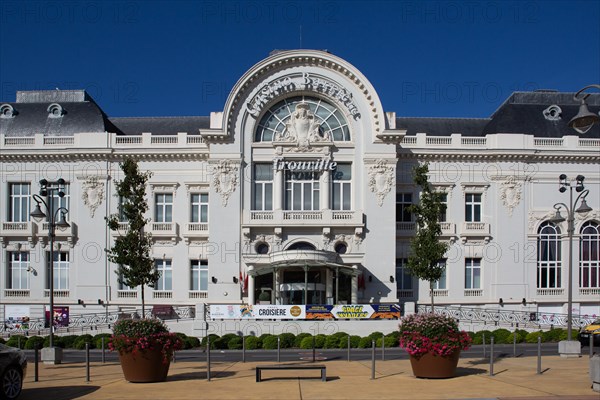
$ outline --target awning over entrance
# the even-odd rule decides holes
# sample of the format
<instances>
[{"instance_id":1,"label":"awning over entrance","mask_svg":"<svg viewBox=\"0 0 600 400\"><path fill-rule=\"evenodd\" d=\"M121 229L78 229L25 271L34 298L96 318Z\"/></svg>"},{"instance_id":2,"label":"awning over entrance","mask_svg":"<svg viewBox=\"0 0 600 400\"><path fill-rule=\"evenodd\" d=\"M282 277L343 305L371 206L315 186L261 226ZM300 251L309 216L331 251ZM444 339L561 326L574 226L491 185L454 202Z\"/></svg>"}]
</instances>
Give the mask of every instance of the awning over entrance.
<instances>
[{"instance_id":1,"label":"awning over entrance","mask_svg":"<svg viewBox=\"0 0 600 400\"><path fill-rule=\"evenodd\" d=\"M357 267L350 265L342 264L337 253L331 251L319 250L286 250L271 253L268 262L257 262L247 263L253 265L254 269L248 273L258 275L274 272L279 269L292 267L313 268L327 267L349 275L355 275L359 273Z\"/></svg>"}]
</instances>

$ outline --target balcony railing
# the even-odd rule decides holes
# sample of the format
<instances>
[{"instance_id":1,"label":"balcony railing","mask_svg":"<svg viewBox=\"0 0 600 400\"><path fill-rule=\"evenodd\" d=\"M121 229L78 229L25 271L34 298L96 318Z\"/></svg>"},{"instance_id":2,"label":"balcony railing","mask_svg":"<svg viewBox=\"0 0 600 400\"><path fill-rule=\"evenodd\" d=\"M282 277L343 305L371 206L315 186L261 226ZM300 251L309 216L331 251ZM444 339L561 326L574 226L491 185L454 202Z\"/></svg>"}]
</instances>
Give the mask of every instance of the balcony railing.
<instances>
[{"instance_id":1,"label":"balcony railing","mask_svg":"<svg viewBox=\"0 0 600 400\"><path fill-rule=\"evenodd\" d=\"M467 297L481 297L483 294L483 289L465 289L464 292L464 296Z\"/></svg>"},{"instance_id":2,"label":"balcony railing","mask_svg":"<svg viewBox=\"0 0 600 400\"><path fill-rule=\"evenodd\" d=\"M485 236L489 235L490 227L488 223L484 222L463 222L461 231L461 235L466 237L471 236Z\"/></svg>"},{"instance_id":3,"label":"balcony railing","mask_svg":"<svg viewBox=\"0 0 600 400\"><path fill-rule=\"evenodd\" d=\"M152 237L154 238L158 238L176 240L178 233L178 224L171 222L152 222L150 225Z\"/></svg>"},{"instance_id":4,"label":"balcony railing","mask_svg":"<svg viewBox=\"0 0 600 400\"><path fill-rule=\"evenodd\" d=\"M29 298L30 296L30 290L28 289L5 289L4 292L4 297L17 298Z\"/></svg>"},{"instance_id":5,"label":"balcony railing","mask_svg":"<svg viewBox=\"0 0 600 400\"><path fill-rule=\"evenodd\" d=\"M560 296L564 295L564 289L562 288L538 288L536 292L538 296Z\"/></svg>"},{"instance_id":6,"label":"balcony railing","mask_svg":"<svg viewBox=\"0 0 600 400\"><path fill-rule=\"evenodd\" d=\"M135 290L118 290L117 293L117 298L124 299L128 299L126 298L132 299L136 299L138 296L138 292Z\"/></svg>"},{"instance_id":7,"label":"balcony railing","mask_svg":"<svg viewBox=\"0 0 600 400\"><path fill-rule=\"evenodd\" d=\"M57 298L69 298L70 296L70 291L68 290L54 290L54 297ZM44 297L49 297L50 291L47 289L45 289L44 292Z\"/></svg>"},{"instance_id":8,"label":"balcony railing","mask_svg":"<svg viewBox=\"0 0 600 400\"><path fill-rule=\"evenodd\" d=\"M580 288L579 290L579 294L582 295L586 296L590 295L599 296L600 294L600 288Z\"/></svg>"},{"instance_id":9,"label":"balcony railing","mask_svg":"<svg viewBox=\"0 0 600 400\"><path fill-rule=\"evenodd\" d=\"M204 291L190 291L189 290L188 295L190 299L203 299L208 298L208 292Z\"/></svg>"},{"instance_id":10,"label":"balcony railing","mask_svg":"<svg viewBox=\"0 0 600 400\"><path fill-rule=\"evenodd\" d=\"M156 291L156 289L153 293L153 298L156 299L170 299L174 296L173 295L172 291Z\"/></svg>"},{"instance_id":11,"label":"balcony railing","mask_svg":"<svg viewBox=\"0 0 600 400\"><path fill-rule=\"evenodd\" d=\"M433 292L434 297L448 297L449 293L448 289L434 289Z\"/></svg>"},{"instance_id":12,"label":"balcony railing","mask_svg":"<svg viewBox=\"0 0 600 400\"><path fill-rule=\"evenodd\" d=\"M300 224L305 225L336 226L362 226L362 212L358 211L323 210L309 211L275 210L271 211L255 210L244 211L244 225L268 226L270 225L275 226L296 225Z\"/></svg>"},{"instance_id":13,"label":"balcony railing","mask_svg":"<svg viewBox=\"0 0 600 400\"><path fill-rule=\"evenodd\" d=\"M414 291L411 289L408 289L404 290L398 290L397 293L398 298L413 298L414 296Z\"/></svg>"}]
</instances>

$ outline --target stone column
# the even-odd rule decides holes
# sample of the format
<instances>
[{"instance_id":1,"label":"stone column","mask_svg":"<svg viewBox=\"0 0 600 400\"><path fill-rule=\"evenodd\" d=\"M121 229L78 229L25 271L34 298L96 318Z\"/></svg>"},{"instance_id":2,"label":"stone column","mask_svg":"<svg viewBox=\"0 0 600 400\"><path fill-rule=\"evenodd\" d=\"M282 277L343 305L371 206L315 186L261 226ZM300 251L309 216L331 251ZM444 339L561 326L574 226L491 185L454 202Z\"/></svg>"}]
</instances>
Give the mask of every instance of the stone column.
<instances>
[{"instance_id":1,"label":"stone column","mask_svg":"<svg viewBox=\"0 0 600 400\"><path fill-rule=\"evenodd\" d=\"M274 172L273 189L273 210L281 210L283 202L284 180L284 173L281 169Z\"/></svg>"},{"instance_id":2,"label":"stone column","mask_svg":"<svg viewBox=\"0 0 600 400\"><path fill-rule=\"evenodd\" d=\"M326 277L325 281L326 293L326 303L330 303L329 302L333 303L333 276L332 271L328 268L326 268Z\"/></svg>"},{"instance_id":3,"label":"stone column","mask_svg":"<svg viewBox=\"0 0 600 400\"><path fill-rule=\"evenodd\" d=\"M248 303L252 305L253 304L255 304L255 281L254 270L254 266L248 266L248 289L247 287L248 293Z\"/></svg>"},{"instance_id":4,"label":"stone column","mask_svg":"<svg viewBox=\"0 0 600 400\"><path fill-rule=\"evenodd\" d=\"M320 178L320 209L322 210L331 209L330 198L330 193L331 171L323 171Z\"/></svg>"}]
</instances>

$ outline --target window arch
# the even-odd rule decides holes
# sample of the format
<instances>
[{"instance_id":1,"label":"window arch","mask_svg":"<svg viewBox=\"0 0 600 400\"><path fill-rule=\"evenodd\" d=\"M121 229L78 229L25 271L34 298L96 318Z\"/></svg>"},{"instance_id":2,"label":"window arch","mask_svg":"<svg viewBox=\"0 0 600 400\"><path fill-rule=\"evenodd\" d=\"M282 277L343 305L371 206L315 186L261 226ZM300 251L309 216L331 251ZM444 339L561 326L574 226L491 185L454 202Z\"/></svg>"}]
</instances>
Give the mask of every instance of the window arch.
<instances>
[{"instance_id":1,"label":"window arch","mask_svg":"<svg viewBox=\"0 0 600 400\"><path fill-rule=\"evenodd\" d=\"M296 242L290 245L286 250L316 250L316 247L312 244L307 242L301 241L300 242Z\"/></svg>"},{"instance_id":2,"label":"window arch","mask_svg":"<svg viewBox=\"0 0 600 400\"><path fill-rule=\"evenodd\" d=\"M561 240L559 227L550 222L545 222L538 228L537 275L537 289L561 288L561 269L562 265L561 258Z\"/></svg>"},{"instance_id":3,"label":"window arch","mask_svg":"<svg viewBox=\"0 0 600 400\"><path fill-rule=\"evenodd\" d=\"M597 222L591 221L587 221L582 227L580 231L580 265L579 284L580 288L600 288L600 228Z\"/></svg>"},{"instance_id":4,"label":"window arch","mask_svg":"<svg viewBox=\"0 0 600 400\"><path fill-rule=\"evenodd\" d=\"M324 138L330 138L334 141L350 141L350 133L347 121L343 114L333 105L325 100L310 96L295 96L283 100L277 103L266 112L258 123L258 127L255 133L255 142L272 142L277 135L283 135L287 124L292 114L296 109L296 105L300 103L306 103L309 108L309 112L313 114L316 121L319 125L319 135Z\"/></svg>"}]
</instances>

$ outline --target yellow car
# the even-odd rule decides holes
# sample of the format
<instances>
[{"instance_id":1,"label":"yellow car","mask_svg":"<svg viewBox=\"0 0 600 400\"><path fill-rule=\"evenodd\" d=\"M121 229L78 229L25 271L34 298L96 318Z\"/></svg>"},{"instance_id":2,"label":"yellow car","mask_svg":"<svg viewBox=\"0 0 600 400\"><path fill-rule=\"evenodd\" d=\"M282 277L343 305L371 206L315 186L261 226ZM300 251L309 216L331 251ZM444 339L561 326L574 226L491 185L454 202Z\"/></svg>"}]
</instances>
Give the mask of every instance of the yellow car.
<instances>
[{"instance_id":1,"label":"yellow car","mask_svg":"<svg viewBox=\"0 0 600 400\"><path fill-rule=\"evenodd\" d=\"M594 346L600 345L600 318L594 321L582 329L578 336L580 343L585 346L589 345L590 341L590 335L594 336L593 337L593 342Z\"/></svg>"}]
</instances>

